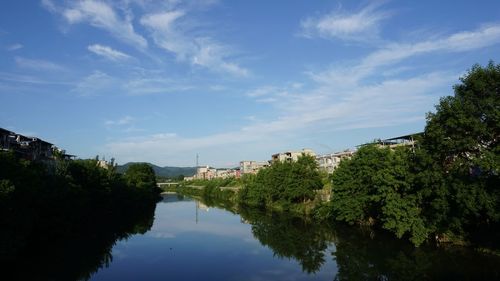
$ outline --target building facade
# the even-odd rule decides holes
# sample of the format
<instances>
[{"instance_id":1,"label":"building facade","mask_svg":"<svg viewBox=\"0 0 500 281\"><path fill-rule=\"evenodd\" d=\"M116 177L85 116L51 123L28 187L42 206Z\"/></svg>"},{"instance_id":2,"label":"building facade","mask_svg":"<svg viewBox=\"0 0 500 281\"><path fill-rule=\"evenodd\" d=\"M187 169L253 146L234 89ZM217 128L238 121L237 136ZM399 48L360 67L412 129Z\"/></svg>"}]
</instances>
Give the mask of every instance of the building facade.
<instances>
[{"instance_id":1,"label":"building facade","mask_svg":"<svg viewBox=\"0 0 500 281\"><path fill-rule=\"evenodd\" d=\"M241 161L240 164L240 168L241 174L255 174L261 169L267 167L269 167L269 162L265 161Z\"/></svg>"},{"instance_id":2,"label":"building facade","mask_svg":"<svg viewBox=\"0 0 500 281\"><path fill-rule=\"evenodd\" d=\"M12 151L21 157L30 160L44 160L53 158L53 150L54 146L53 144L38 138L25 136L11 131L0 128L0 150L8 151Z\"/></svg>"},{"instance_id":3,"label":"building facade","mask_svg":"<svg viewBox=\"0 0 500 281\"><path fill-rule=\"evenodd\" d=\"M353 156L355 152L350 150L345 150L345 151L333 153L331 154L320 155L316 156L316 159L319 169L330 174L336 169L342 160L349 159Z\"/></svg>"},{"instance_id":4,"label":"building facade","mask_svg":"<svg viewBox=\"0 0 500 281\"><path fill-rule=\"evenodd\" d=\"M300 151L290 151L274 154L273 153L271 163L278 162L293 162L297 161L299 157L303 154L315 157L316 155L314 151L310 149L303 149Z\"/></svg>"}]
</instances>

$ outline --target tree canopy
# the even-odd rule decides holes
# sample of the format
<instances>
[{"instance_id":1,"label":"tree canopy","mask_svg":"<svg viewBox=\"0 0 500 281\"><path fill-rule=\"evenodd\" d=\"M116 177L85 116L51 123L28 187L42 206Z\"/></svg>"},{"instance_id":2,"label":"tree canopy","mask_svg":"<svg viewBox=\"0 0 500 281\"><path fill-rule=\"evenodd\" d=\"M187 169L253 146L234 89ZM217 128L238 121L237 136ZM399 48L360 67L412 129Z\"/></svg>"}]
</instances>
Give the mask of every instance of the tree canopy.
<instances>
[{"instance_id":1,"label":"tree canopy","mask_svg":"<svg viewBox=\"0 0 500 281\"><path fill-rule=\"evenodd\" d=\"M427 114L427 124L422 138L418 140L418 145L415 149L401 148L392 149L373 146L362 147L351 160L343 161L331 177L333 186L331 203L317 213L324 217L333 217L337 220L352 223L369 223L387 229L399 237L406 236L417 246L430 237L447 240L451 237L460 237L471 242L498 241L500 230L500 152L499 142L500 132L500 66L491 62L485 67L474 65L454 88L454 95L442 98L436 108L436 112Z\"/></svg>"},{"instance_id":2,"label":"tree canopy","mask_svg":"<svg viewBox=\"0 0 500 281\"><path fill-rule=\"evenodd\" d=\"M317 164L313 156L303 155L295 162L279 162L273 163L270 167L260 170L255 177L249 177L245 183L245 187L240 191L240 201L253 205L271 205L279 201L281 205L304 202L308 200L313 199L315 195L314 190L321 189L323 186L320 175L317 168Z\"/></svg>"}]
</instances>

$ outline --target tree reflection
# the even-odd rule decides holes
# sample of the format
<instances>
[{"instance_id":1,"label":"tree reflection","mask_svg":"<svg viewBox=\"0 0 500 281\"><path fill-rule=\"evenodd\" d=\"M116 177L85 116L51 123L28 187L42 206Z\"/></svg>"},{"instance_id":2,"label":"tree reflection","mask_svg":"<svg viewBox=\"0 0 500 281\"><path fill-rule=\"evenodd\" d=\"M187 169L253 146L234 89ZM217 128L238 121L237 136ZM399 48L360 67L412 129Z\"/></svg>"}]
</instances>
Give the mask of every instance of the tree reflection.
<instances>
[{"instance_id":1,"label":"tree reflection","mask_svg":"<svg viewBox=\"0 0 500 281\"><path fill-rule=\"evenodd\" d=\"M0 250L0 261L2 272L2 279L9 280L87 280L101 268L109 266L113 259L111 252L113 247L118 240L125 239L134 234L147 232L151 227L154 219L155 202L150 202L134 209L124 210L119 214L93 214L90 209L88 215L81 217L76 217L70 221L62 221L60 216L47 217L40 221L28 231L22 228L12 227L0 229L0 238L2 242ZM8 247L9 242L13 242L12 246Z\"/></svg>"},{"instance_id":2,"label":"tree reflection","mask_svg":"<svg viewBox=\"0 0 500 281\"><path fill-rule=\"evenodd\" d=\"M301 218L291 216L284 213L279 213L267 212L253 208L240 208L239 211L241 217L252 225L252 233L262 244L272 249L275 255L281 258L292 258L298 261L301 265L304 272L311 273L317 272L325 262L325 251L328 245L330 238L327 229L318 224L314 224Z\"/></svg>"},{"instance_id":3,"label":"tree reflection","mask_svg":"<svg viewBox=\"0 0 500 281\"><path fill-rule=\"evenodd\" d=\"M309 273L317 273L330 255L336 263L338 271L333 280L500 280L500 257L483 254L466 247L453 247L439 248L428 246L415 247L410 243L404 240L394 239L390 233L366 228L315 222L302 217L295 217L286 213L271 212L255 208L239 206L228 210L240 214L242 220L252 225L252 233L261 244L270 248L277 257L293 259L299 262L304 272ZM208 205L221 207L225 205L216 201L209 201ZM329 254L329 248L336 249Z\"/></svg>"},{"instance_id":4,"label":"tree reflection","mask_svg":"<svg viewBox=\"0 0 500 281\"><path fill-rule=\"evenodd\" d=\"M500 261L498 257L484 255L467 248L453 247L445 248L424 247L416 248L407 242L397 240L379 231L374 237L374 232L354 227L336 226L334 232L336 251L332 253L338 267L338 273L334 280L500 280L500 272L498 268Z\"/></svg>"}]
</instances>

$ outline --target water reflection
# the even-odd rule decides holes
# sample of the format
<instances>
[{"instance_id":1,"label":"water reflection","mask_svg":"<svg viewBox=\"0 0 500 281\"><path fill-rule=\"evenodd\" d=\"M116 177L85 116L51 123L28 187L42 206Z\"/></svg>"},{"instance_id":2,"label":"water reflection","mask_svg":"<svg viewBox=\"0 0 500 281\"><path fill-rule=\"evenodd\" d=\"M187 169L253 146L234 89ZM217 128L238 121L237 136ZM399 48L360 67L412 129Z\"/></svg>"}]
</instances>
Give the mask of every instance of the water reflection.
<instances>
[{"instance_id":1,"label":"water reflection","mask_svg":"<svg viewBox=\"0 0 500 281\"><path fill-rule=\"evenodd\" d=\"M415 248L409 244L378 232L374 237L373 232L350 228L336 226L334 232L336 250L332 254L338 266L339 270L335 280L500 280L500 271L498 267L500 261L499 257L484 255L467 248L453 247L446 249L439 249L428 247Z\"/></svg>"},{"instance_id":2,"label":"water reflection","mask_svg":"<svg viewBox=\"0 0 500 281\"><path fill-rule=\"evenodd\" d=\"M318 224L282 213L275 213L241 206L236 210L232 207L231 212L237 211L245 221L251 225L252 233L259 241L263 245L270 248L278 258L291 258L297 260L305 273L314 273L319 271L328 259L334 259L338 272L330 279L339 280L500 280L500 257L482 254L468 248L456 247L441 248L425 247L415 248L411 244L401 240L397 240L385 233L362 228L339 225Z\"/></svg>"},{"instance_id":3,"label":"water reflection","mask_svg":"<svg viewBox=\"0 0 500 281\"><path fill-rule=\"evenodd\" d=\"M263 245L272 249L276 257L283 258L292 258L298 261L304 271L308 273L314 273L318 271L325 262L325 252L332 238L330 233L327 228L319 224L314 224L300 218L289 216L279 213L266 212L258 209L244 208L240 208L239 211L242 218L251 225L252 233L259 241Z\"/></svg>"},{"instance_id":4,"label":"water reflection","mask_svg":"<svg viewBox=\"0 0 500 281\"><path fill-rule=\"evenodd\" d=\"M437 249L423 247L415 249L412 245L375 232L358 228L315 223L311 221L281 213L267 212L259 209L239 207L229 202L205 201L201 202L175 194L166 194L158 205L138 210L134 209L113 218L101 216L89 221L77 221L71 224L66 224L64 229L53 227L59 223L50 218L41 223L36 234L22 240L25 246L16 250L1 246L1 264L4 280L79 280L83 279L102 280L365 280L500 280L500 259L461 248ZM3 241L14 241L17 233L0 228L0 235Z\"/></svg>"},{"instance_id":5,"label":"water reflection","mask_svg":"<svg viewBox=\"0 0 500 281\"><path fill-rule=\"evenodd\" d=\"M162 198L161 202L164 203L172 203L186 201L193 201L193 199L189 197L187 197L183 195L172 192L166 192L162 194Z\"/></svg>"},{"instance_id":6,"label":"water reflection","mask_svg":"<svg viewBox=\"0 0 500 281\"><path fill-rule=\"evenodd\" d=\"M0 228L0 236L2 240L0 250L0 267L3 280L88 280L98 270L109 266L113 261L112 249L116 241L128 238L132 235L147 232L152 226L154 219L155 203L148 204L120 214L93 214L91 209L86 216L74 217L74 221L61 221L61 217L53 216L40 219L26 237L17 237L20 229L15 227ZM10 243L14 243L17 247L6 247Z\"/></svg>"}]
</instances>

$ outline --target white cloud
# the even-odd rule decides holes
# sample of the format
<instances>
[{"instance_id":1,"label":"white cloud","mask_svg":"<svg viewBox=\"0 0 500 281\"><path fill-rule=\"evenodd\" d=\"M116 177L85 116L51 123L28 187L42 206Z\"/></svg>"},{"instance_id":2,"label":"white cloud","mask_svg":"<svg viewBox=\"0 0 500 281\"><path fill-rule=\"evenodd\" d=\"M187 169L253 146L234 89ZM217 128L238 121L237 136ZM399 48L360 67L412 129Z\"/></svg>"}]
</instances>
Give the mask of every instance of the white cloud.
<instances>
[{"instance_id":1,"label":"white cloud","mask_svg":"<svg viewBox=\"0 0 500 281\"><path fill-rule=\"evenodd\" d=\"M133 123L136 119L130 116L125 116L116 120L106 120L104 123L105 126L118 126L129 125Z\"/></svg>"},{"instance_id":2,"label":"white cloud","mask_svg":"<svg viewBox=\"0 0 500 281\"><path fill-rule=\"evenodd\" d=\"M138 11L131 8L132 4L138 6L141 11L154 11L140 15L139 23L146 28L157 46L173 54L179 62L188 63L193 66L197 66L221 73L228 73L234 76L244 77L249 75L249 71L234 61L234 50L208 36L200 36L200 30L193 30L199 26L193 18L186 19L188 12L197 9L203 9L218 2L211 0L189 1L168 1L160 3L144 0L126 0L118 2L104 2L93 0L69 1L60 7L56 6L51 0L42 0L42 6L53 13L59 14L70 24L87 23L93 26L107 31L113 36L142 50L148 47L148 41L134 29L133 22L134 16L133 11ZM94 48L93 52L115 59L124 57L111 50ZM162 13L157 10L164 10Z\"/></svg>"},{"instance_id":3,"label":"white cloud","mask_svg":"<svg viewBox=\"0 0 500 281\"><path fill-rule=\"evenodd\" d=\"M161 48L174 54L177 60L184 62L188 62L193 65L207 68L218 72L227 73L237 76L247 76L249 71L235 63L227 61L232 52L230 48L217 42L209 37L189 36L189 31L179 22L187 13L181 10L163 12L145 15L140 19L141 24L150 30L154 42Z\"/></svg>"},{"instance_id":4,"label":"white cloud","mask_svg":"<svg viewBox=\"0 0 500 281\"><path fill-rule=\"evenodd\" d=\"M189 90L196 88L195 87L186 83L172 79L155 76L146 77L142 76L131 78L128 82L124 83L124 91L131 95L138 95L159 94L171 92L181 92Z\"/></svg>"},{"instance_id":5,"label":"white cloud","mask_svg":"<svg viewBox=\"0 0 500 281\"><path fill-rule=\"evenodd\" d=\"M361 62L353 66L342 66L317 74L311 74L312 78L318 82L333 84L341 84L349 87L365 77L372 75L384 66L394 65L406 59L417 56L439 52L462 52L469 51L486 47L500 43L500 24L490 24L481 27L473 31L465 31L456 33L432 40L425 40L413 43L395 43L389 44L373 52L361 60Z\"/></svg>"},{"instance_id":6,"label":"white cloud","mask_svg":"<svg viewBox=\"0 0 500 281\"><path fill-rule=\"evenodd\" d=\"M72 85L72 83L68 82L60 81L56 81L44 79L37 77L32 76L15 74L9 73L4 73L0 72L0 80L1 80L14 83L26 84L30 84L53 85Z\"/></svg>"},{"instance_id":7,"label":"white cloud","mask_svg":"<svg viewBox=\"0 0 500 281\"><path fill-rule=\"evenodd\" d=\"M53 62L45 60L41 60L29 59L21 57L15 57L14 59L18 67L23 68L35 70L48 71L62 71L66 69L62 66Z\"/></svg>"},{"instance_id":8,"label":"white cloud","mask_svg":"<svg viewBox=\"0 0 500 281\"><path fill-rule=\"evenodd\" d=\"M90 45L88 46L88 50L96 54L104 57L110 60L117 61L130 59L131 57L128 55L122 52L115 50L110 47L97 44L93 44L95 45Z\"/></svg>"},{"instance_id":9,"label":"white cloud","mask_svg":"<svg viewBox=\"0 0 500 281\"><path fill-rule=\"evenodd\" d=\"M14 51L20 49L24 47L23 45L19 43L15 43L15 44L10 45L6 47L6 50L10 51Z\"/></svg>"},{"instance_id":10,"label":"white cloud","mask_svg":"<svg viewBox=\"0 0 500 281\"><path fill-rule=\"evenodd\" d=\"M108 143L105 149L114 155L119 155L121 161L131 161L141 159L150 159L159 163L166 164L164 159L182 159L187 154L197 151L216 151L222 147L226 148L230 146L250 148L250 146L269 145L273 143L281 149L288 149L278 146L291 140L313 128L329 128L333 131L347 129L377 127L413 122L424 119L422 108L428 109L436 97L428 94L449 84L451 75L442 75L441 72L406 80L395 80L366 87L360 87L342 101L336 103L328 93L324 93L325 89L319 89L287 101L283 100L278 100L285 105L280 117L274 120L263 121L252 118L253 124L243 127L238 130L217 134L195 137L183 137L173 133L151 135ZM315 97L325 95L325 99L315 99ZM409 89L402 94L401 88ZM232 159L236 162L241 159ZM220 163L209 163L216 165Z\"/></svg>"},{"instance_id":11,"label":"white cloud","mask_svg":"<svg viewBox=\"0 0 500 281\"><path fill-rule=\"evenodd\" d=\"M337 38L345 40L365 41L376 38L378 37L380 22L389 17L390 13L378 10L378 9L381 4L380 2L374 2L362 9L356 13L348 13L340 11L335 11L327 15L316 18L311 17L306 19L301 22L302 34L307 37L312 37L319 36L325 38Z\"/></svg>"},{"instance_id":12,"label":"white cloud","mask_svg":"<svg viewBox=\"0 0 500 281\"><path fill-rule=\"evenodd\" d=\"M109 3L92 0L73 1L65 7L59 9L51 0L44 0L41 5L51 12L61 14L69 24L75 24L83 22L86 22L95 27L105 30L118 39L141 49L146 48L148 44L145 38L135 32L132 22L132 17L126 15L125 17L121 18Z\"/></svg>"},{"instance_id":13,"label":"white cloud","mask_svg":"<svg viewBox=\"0 0 500 281\"><path fill-rule=\"evenodd\" d=\"M219 44L208 38L198 38L195 40L198 47L196 51L192 56L191 60L192 64L201 66L228 73L238 76L244 77L249 74L248 70L234 63L228 62L225 59L225 54L231 52L226 47Z\"/></svg>"},{"instance_id":14,"label":"white cloud","mask_svg":"<svg viewBox=\"0 0 500 281\"><path fill-rule=\"evenodd\" d=\"M41 3L42 6L46 9L51 12L56 12L58 10L56 6L53 2L52 0L42 0Z\"/></svg>"},{"instance_id":15,"label":"white cloud","mask_svg":"<svg viewBox=\"0 0 500 281\"><path fill-rule=\"evenodd\" d=\"M83 78L76 86L72 91L82 96L95 96L105 94L111 94L117 90L116 86L117 82L116 79L103 72L96 70L91 74Z\"/></svg>"},{"instance_id":16,"label":"white cloud","mask_svg":"<svg viewBox=\"0 0 500 281\"><path fill-rule=\"evenodd\" d=\"M169 11L165 12L156 14L150 14L142 17L140 21L143 25L151 28L158 31L162 31L167 32L172 31L172 28L175 21L185 15L185 11Z\"/></svg>"},{"instance_id":17,"label":"white cloud","mask_svg":"<svg viewBox=\"0 0 500 281\"><path fill-rule=\"evenodd\" d=\"M120 157L121 161L132 161L142 159L149 159L165 165L164 159L182 162L186 155L202 151L206 154L230 147L245 147L245 151L261 151L264 144L267 149L292 149L281 146L311 133L393 126L411 123L424 123L425 113L433 108L439 97L449 94L460 73L441 71L426 72L403 78L383 74L387 66L397 67L402 60L425 54L429 55L438 52L461 52L474 50L499 43L500 26L488 25L473 31L460 32L432 40L425 40L411 44L392 44L361 58L357 64L310 75L309 88L300 83L287 83L283 86L267 85L248 92L245 94L257 102L267 102L276 109L277 115L274 119L250 118L251 124L232 131L195 137L184 137L173 133L152 135L110 142L106 145L105 150ZM243 152L236 149L232 154L225 156L233 158L235 162L245 157ZM215 165L225 163L230 159L221 159L219 163L208 163ZM472 38L481 42L472 44L467 42Z\"/></svg>"},{"instance_id":18,"label":"white cloud","mask_svg":"<svg viewBox=\"0 0 500 281\"><path fill-rule=\"evenodd\" d=\"M116 76L111 76L101 71L97 70L93 71L90 75L83 77L71 91L82 96L96 96L106 94L116 94L136 96L142 95L163 94L175 92L182 92L191 90L195 88L192 84L182 79L171 77L173 78L166 77L163 71L153 71L139 68L134 72L124 77ZM2 78L0 74L0 79Z\"/></svg>"},{"instance_id":19,"label":"white cloud","mask_svg":"<svg viewBox=\"0 0 500 281\"><path fill-rule=\"evenodd\" d=\"M249 97L258 97L267 96L273 94L277 91L278 91L278 88L273 86L262 86L264 87L260 87L247 92L246 95Z\"/></svg>"}]
</instances>

